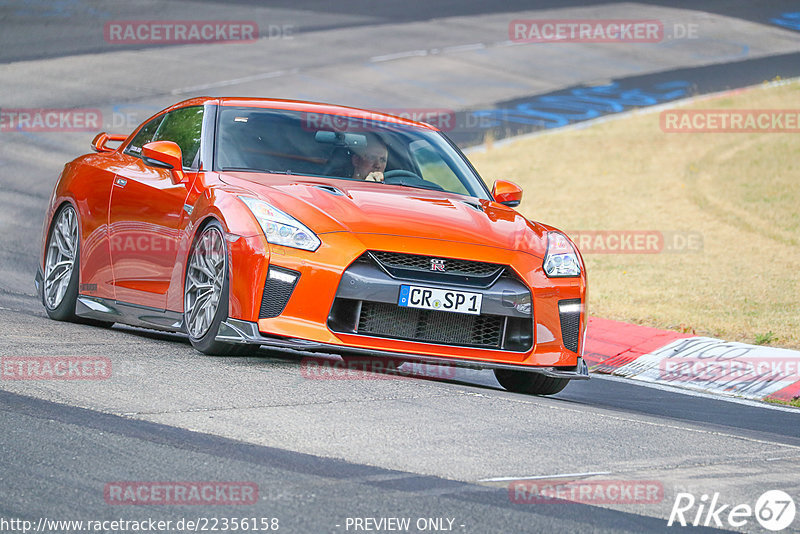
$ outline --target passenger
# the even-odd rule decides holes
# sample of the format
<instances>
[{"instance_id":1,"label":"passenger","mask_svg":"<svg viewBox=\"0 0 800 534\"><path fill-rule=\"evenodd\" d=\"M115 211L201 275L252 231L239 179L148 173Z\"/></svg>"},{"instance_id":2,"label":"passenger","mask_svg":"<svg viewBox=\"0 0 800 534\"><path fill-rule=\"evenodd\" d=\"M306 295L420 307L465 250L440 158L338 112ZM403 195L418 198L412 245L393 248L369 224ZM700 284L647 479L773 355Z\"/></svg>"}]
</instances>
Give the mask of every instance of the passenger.
<instances>
[{"instance_id":1,"label":"passenger","mask_svg":"<svg viewBox=\"0 0 800 534\"><path fill-rule=\"evenodd\" d=\"M385 178L383 174L387 164L388 154L388 150L386 144L376 134L366 134L367 142L365 147L351 147L352 155L351 161L354 169L352 178L367 181L383 182Z\"/></svg>"}]
</instances>

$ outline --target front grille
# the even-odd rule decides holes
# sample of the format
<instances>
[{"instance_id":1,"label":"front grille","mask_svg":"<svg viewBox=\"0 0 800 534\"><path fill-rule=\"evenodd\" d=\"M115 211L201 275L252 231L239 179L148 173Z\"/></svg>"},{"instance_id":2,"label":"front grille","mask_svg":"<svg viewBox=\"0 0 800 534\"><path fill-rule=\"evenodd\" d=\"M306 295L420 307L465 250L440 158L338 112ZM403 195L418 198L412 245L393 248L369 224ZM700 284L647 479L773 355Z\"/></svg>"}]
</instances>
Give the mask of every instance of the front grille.
<instances>
[{"instance_id":1,"label":"front grille","mask_svg":"<svg viewBox=\"0 0 800 534\"><path fill-rule=\"evenodd\" d=\"M262 298L259 316L260 319L277 317L282 313L290 298L298 280L300 273L292 270L271 266L267 278ZM289 282L287 277L294 277L293 281ZM276 272L278 276L273 276Z\"/></svg>"},{"instance_id":2,"label":"front grille","mask_svg":"<svg viewBox=\"0 0 800 534\"><path fill-rule=\"evenodd\" d=\"M439 272L431 270L431 260L440 260L444 262L445 269L444 273L452 275L486 277L492 277L498 274L505 267L497 264L466 260L433 257L429 256L388 252L380 251L371 251L372 257L388 270L397 269L426 272Z\"/></svg>"},{"instance_id":3,"label":"front grille","mask_svg":"<svg viewBox=\"0 0 800 534\"><path fill-rule=\"evenodd\" d=\"M452 345L471 346L500 349L505 318L497 316L477 315L425 310L402 307L391 304L372 302L362 302L356 333L362 334Z\"/></svg>"},{"instance_id":4,"label":"front grille","mask_svg":"<svg viewBox=\"0 0 800 534\"><path fill-rule=\"evenodd\" d=\"M580 314L580 309L565 312L559 311L562 337L565 348L574 352L578 352L579 338ZM559 307L568 306L581 305L581 299L559 300Z\"/></svg>"}]
</instances>

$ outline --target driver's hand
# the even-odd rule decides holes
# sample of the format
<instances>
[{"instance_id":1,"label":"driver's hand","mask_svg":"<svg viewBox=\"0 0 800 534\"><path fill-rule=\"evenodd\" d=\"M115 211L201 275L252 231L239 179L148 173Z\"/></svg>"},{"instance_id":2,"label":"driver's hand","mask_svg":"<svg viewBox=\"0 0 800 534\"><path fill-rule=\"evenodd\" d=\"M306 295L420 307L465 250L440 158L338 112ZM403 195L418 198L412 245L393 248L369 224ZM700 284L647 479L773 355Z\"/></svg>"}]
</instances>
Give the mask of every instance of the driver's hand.
<instances>
[{"instance_id":1,"label":"driver's hand","mask_svg":"<svg viewBox=\"0 0 800 534\"><path fill-rule=\"evenodd\" d=\"M384 177L383 172L377 171L372 171L374 172L370 172L365 178L364 181L382 182L384 181Z\"/></svg>"}]
</instances>

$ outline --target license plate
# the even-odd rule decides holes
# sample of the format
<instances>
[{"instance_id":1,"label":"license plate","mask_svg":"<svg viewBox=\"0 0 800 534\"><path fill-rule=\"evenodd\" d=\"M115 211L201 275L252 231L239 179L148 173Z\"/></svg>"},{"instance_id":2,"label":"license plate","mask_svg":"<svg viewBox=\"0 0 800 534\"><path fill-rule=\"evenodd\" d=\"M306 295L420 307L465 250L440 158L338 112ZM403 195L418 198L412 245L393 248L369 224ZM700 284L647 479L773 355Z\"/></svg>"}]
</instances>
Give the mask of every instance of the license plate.
<instances>
[{"instance_id":1,"label":"license plate","mask_svg":"<svg viewBox=\"0 0 800 534\"><path fill-rule=\"evenodd\" d=\"M482 301L482 294L469 292L439 289L405 285L401 285L398 306L407 307L479 315Z\"/></svg>"}]
</instances>

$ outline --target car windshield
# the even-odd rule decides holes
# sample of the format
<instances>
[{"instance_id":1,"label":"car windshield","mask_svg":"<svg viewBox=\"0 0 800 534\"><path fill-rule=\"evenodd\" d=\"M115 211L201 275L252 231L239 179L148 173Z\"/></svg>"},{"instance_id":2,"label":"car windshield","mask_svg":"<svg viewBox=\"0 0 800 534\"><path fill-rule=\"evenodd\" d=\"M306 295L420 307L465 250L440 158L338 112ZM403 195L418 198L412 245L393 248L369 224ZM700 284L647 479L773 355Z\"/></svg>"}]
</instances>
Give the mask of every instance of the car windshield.
<instances>
[{"instance_id":1,"label":"car windshield","mask_svg":"<svg viewBox=\"0 0 800 534\"><path fill-rule=\"evenodd\" d=\"M449 192L485 199L490 199L486 186L458 150L439 132L409 125L336 115L299 111L245 107L223 107L220 113L216 149L216 171L246 171L326 177L348 180L382 180L386 184Z\"/></svg>"}]
</instances>

